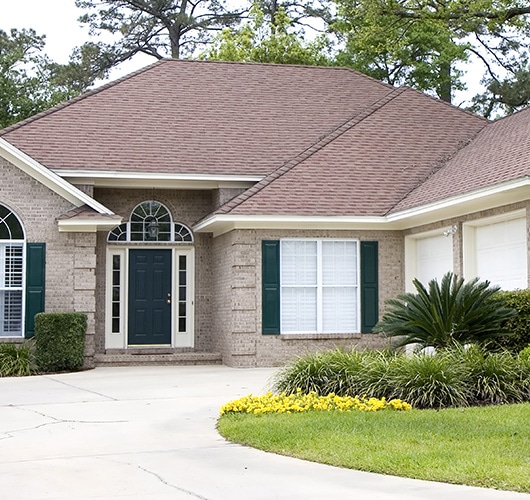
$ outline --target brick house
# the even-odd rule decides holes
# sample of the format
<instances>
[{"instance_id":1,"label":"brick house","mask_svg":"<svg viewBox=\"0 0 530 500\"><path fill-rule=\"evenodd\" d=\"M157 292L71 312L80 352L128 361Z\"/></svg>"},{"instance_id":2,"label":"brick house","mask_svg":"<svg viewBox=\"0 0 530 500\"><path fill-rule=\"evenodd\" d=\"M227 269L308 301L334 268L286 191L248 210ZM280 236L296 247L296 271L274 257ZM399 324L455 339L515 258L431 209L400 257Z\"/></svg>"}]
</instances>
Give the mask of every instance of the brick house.
<instances>
[{"instance_id":1,"label":"brick house","mask_svg":"<svg viewBox=\"0 0 530 500\"><path fill-rule=\"evenodd\" d=\"M238 367L276 365L306 351L337 346L380 347L382 340L371 332L388 298L410 288L413 276L425 281L451 270L468 278L479 276L507 288L527 288L530 147L530 110L491 122L408 88L392 88L349 69L165 60L1 131L0 134L0 341L18 342L33 334L33 316L40 311L81 311L89 316L85 364L219 362Z\"/></svg>"}]
</instances>

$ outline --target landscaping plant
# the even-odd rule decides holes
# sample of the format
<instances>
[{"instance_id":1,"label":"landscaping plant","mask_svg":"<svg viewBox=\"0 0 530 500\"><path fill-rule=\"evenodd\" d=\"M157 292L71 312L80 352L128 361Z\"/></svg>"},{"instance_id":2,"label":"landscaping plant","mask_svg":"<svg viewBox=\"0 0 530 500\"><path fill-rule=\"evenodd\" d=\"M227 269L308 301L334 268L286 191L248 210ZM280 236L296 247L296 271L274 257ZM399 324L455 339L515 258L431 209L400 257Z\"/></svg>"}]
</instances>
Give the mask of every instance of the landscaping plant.
<instances>
[{"instance_id":1,"label":"landscaping plant","mask_svg":"<svg viewBox=\"0 0 530 500\"><path fill-rule=\"evenodd\" d=\"M87 321L86 315L81 313L40 313L35 316L35 355L37 364L40 370L46 372L77 370L83 367L84 359L84 350Z\"/></svg>"},{"instance_id":2,"label":"landscaping plant","mask_svg":"<svg viewBox=\"0 0 530 500\"><path fill-rule=\"evenodd\" d=\"M0 343L0 377L11 376L23 376L30 375L35 372L35 365L33 351L33 346L31 342L27 342L23 344Z\"/></svg>"},{"instance_id":3,"label":"landscaping plant","mask_svg":"<svg viewBox=\"0 0 530 500\"><path fill-rule=\"evenodd\" d=\"M299 390L306 394L313 392L323 397L331 393L341 396L386 398L386 400L399 399L406 401L416 408L431 408L462 407L489 404L515 403L530 400L530 354L526 350L516 357L507 351L491 352L479 345L457 346L433 353L414 352L410 354L366 351L355 351L346 352L338 350L311 354L298 358L277 373L274 382L274 390L278 393L294 394Z\"/></svg>"},{"instance_id":4,"label":"landscaping plant","mask_svg":"<svg viewBox=\"0 0 530 500\"><path fill-rule=\"evenodd\" d=\"M499 292L499 287L491 287L488 281L480 282L477 278L468 282L450 272L444 275L440 284L434 279L429 282L427 288L417 280L412 281L418 293L406 293L387 301L387 309L379 323L375 326L374 331L395 339L395 347L413 344L423 347L447 348L456 344L485 343L492 339L510 333L506 322L516 314L515 310L505 306L495 298Z\"/></svg>"},{"instance_id":5,"label":"landscaping plant","mask_svg":"<svg viewBox=\"0 0 530 500\"><path fill-rule=\"evenodd\" d=\"M495 297L501 306L512 308L518 313L507 319L503 327L509 331L510 335L495 337L488 345L488 349L507 350L515 354L530 345L530 289L522 290L502 291Z\"/></svg>"},{"instance_id":6,"label":"landscaping plant","mask_svg":"<svg viewBox=\"0 0 530 500\"><path fill-rule=\"evenodd\" d=\"M296 393L288 395L284 393L280 394L274 394L270 392L260 396L248 395L236 400L227 403L221 407L220 414L235 413L250 413L254 414L277 413L299 413L313 410L324 411L351 411L355 410L372 412L389 409L396 410L412 410L411 405L403 401L396 399L388 401L384 398L380 399L363 397L340 396L331 393L326 396L320 396L313 392L305 394L300 389Z\"/></svg>"}]
</instances>

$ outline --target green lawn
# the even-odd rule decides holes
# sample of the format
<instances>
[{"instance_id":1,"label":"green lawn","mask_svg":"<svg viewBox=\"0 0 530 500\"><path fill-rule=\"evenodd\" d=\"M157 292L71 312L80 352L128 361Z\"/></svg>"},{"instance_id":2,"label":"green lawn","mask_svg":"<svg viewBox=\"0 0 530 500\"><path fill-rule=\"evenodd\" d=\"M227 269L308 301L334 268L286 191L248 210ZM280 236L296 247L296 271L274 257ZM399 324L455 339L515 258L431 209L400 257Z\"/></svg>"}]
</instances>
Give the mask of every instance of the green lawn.
<instances>
[{"instance_id":1,"label":"green lawn","mask_svg":"<svg viewBox=\"0 0 530 500\"><path fill-rule=\"evenodd\" d=\"M530 492L530 404L526 404L437 410L383 411L377 413L312 411L298 414L225 414L218 420L218 431L228 440L276 453L347 468L413 478L524 492Z\"/></svg>"}]
</instances>

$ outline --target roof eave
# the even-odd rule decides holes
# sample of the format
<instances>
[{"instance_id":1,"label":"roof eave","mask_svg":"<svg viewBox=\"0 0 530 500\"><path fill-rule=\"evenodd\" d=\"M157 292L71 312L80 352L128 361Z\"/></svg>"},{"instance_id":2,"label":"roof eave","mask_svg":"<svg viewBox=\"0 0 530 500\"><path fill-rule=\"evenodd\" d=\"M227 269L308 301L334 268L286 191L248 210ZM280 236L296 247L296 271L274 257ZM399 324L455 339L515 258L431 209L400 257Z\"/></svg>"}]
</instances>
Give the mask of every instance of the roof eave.
<instances>
[{"instance_id":1,"label":"roof eave","mask_svg":"<svg viewBox=\"0 0 530 500\"><path fill-rule=\"evenodd\" d=\"M10 163L77 207L86 205L101 214L113 215L112 211L53 172L14 146L4 139L0 137L0 155Z\"/></svg>"},{"instance_id":2,"label":"roof eave","mask_svg":"<svg viewBox=\"0 0 530 500\"><path fill-rule=\"evenodd\" d=\"M109 231L113 229L121 223L122 218L114 218L110 219L107 217L95 218L97 217L84 218L77 217L69 219L62 219L57 221L59 230L59 232L87 232L91 233L99 231Z\"/></svg>"},{"instance_id":3,"label":"roof eave","mask_svg":"<svg viewBox=\"0 0 530 500\"><path fill-rule=\"evenodd\" d=\"M205 232L212 233L215 237L236 229L303 230L387 230L391 231L404 230L458 217L465 215L512 204L530 199L530 178L527 177L428 204L397 212L384 216L343 216L331 215L327 216L279 215L249 215L215 214L199 222L194 228L194 232Z\"/></svg>"},{"instance_id":4,"label":"roof eave","mask_svg":"<svg viewBox=\"0 0 530 500\"><path fill-rule=\"evenodd\" d=\"M110 171L70 170L58 169L53 171L63 179L76 184L85 184L105 188L143 188L147 187L152 188L175 189L201 189L208 190L226 188L248 188L261 180L263 176L249 175L218 175L194 173L195 174L144 172L136 172Z\"/></svg>"},{"instance_id":5,"label":"roof eave","mask_svg":"<svg viewBox=\"0 0 530 500\"><path fill-rule=\"evenodd\" d=\"M446 198L442 200L392 213L387 216L388 223L396 224L405 229L475 213L500 207L524 201L530 199L530 177L524 177L456 196Z\"/></svg>"},{"instance_id":6,"label":"roof eave","mask_svg":"<svg viewBox=\"0 0 530 500\"><path fill-rule=\"evenodd\" d=\"M294 216L284 215L269 216L265 215L246 215L216 214L205 219L193 227L194 231L212 233L215 237L236 229L257 229L314 230L351 230L356 229L371 230L390 229L385 217L373 216L306 216L298 215Z\"/></svg>"}]
</instances>

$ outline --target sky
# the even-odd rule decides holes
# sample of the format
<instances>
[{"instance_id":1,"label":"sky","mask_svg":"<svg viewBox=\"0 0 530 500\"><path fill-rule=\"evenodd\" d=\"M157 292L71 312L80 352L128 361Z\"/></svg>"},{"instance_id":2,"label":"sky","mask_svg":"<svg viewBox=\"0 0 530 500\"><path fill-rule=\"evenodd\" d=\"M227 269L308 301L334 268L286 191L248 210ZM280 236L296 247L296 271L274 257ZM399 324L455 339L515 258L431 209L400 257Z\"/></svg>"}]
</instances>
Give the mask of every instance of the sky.
<instances>
[{"instance_id":1,"label":"sky","mask_svg":"<svg viewBox=\"0 0 530 500\"><path fill-rule=\"evenodd\" d=\"M54 61L60 63L67 63L73 48L89 40L88 29L81 26L77 20L83 11L75 6L75 0L0 0L0 29L4 30L28 28L32 28L40 35L46 35L46 43L45 52ZM138 55L131 61L123 63L119 68L111 72L110 79L114 79L152 63L156 60L146 55ZM481 90L479 82L483 69L472 65L467 68L469 77L467 81L474 82L469 91L455 96L454 103L459 105Z\"/></svg>"},{"instance_id":2,"label":"sky","mask_svg":"<svg viewBox=\"0 0 530 500\"><path fill-rule=\"evenodd\" d=\"M50 57L60 63L67 63L72 47L81 44L88 39L88 31L80 26L77 19L82 11L76 8L74 0L0 0L0 29L7 30L14 28L20 29L25 28L32 28L39 34L46 34L46 51Z\"/></svg>"},{"instance_id":3,"label":"sky","mask_svg":"<svg viewBox=\"0 0 530 500\"><path fill-rule=\"evenodd\" d=\"M40 35L46 35L46 45L44 51L54 61L60 63L67 63L73 48L80 45L89 40L88 29L80 25L77 19L84 11L75 7L75 0L0 0L0 29L7 31L13 28L32 28ZM116 78L152 63L156 60L147 56L137 58L133 61L124 63L119 69L111 73L111 78Z\"/></svg>"}]
</instances>

